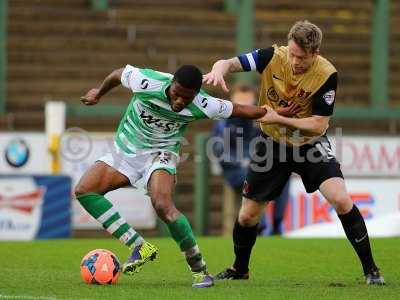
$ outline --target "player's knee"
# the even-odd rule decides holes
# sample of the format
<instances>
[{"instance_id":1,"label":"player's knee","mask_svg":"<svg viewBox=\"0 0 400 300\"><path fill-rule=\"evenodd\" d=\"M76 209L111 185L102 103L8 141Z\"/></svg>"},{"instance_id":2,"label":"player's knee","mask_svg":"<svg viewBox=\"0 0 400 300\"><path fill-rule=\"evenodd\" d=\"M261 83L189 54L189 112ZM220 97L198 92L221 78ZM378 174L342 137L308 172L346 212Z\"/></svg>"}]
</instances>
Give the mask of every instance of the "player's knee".
<instances>
[{"instance_id":1,"label":"player's knee","mask_svg":"<svg viewBox=\"0 0 400 300\"><path fill-rule=\"evenodd\" d=\"M174 205L170 195L166 193L161 192L159 193L154 194L150 197L152 198L153 206L157 214L164 222L168 223L172 222L176 219L179 212Z\"/></svg>"},{"instance_id":2,"label":"player's knee","mask_svg":"<svg viewBox=\"0 0 400 300\"><path fill-rule=\"evenodd\" d=\"M77 183L79 184L75 187L74 192L75 197L79 200L79 196L81 196L85 194L91 193L95 193L104 194L92 188L90 188L84 185L85 184Z\"/></svg>"},{"instance_id":3,"label":"player's knee","mask_svg":"<svg viewBox=\"0 0 400 300\"><path fill-rule=\"evenodd\" d=\"M164 222L169 223L175 221L179 213L175 207L176 206L168 204L162 203L155 203L154 206L154 208L157 214Z\"/></svg>"},{"instance_id":4,"label":"player's knee","mask_svg":"<svg viewBox=\"0 0 400 300\"><path fill-rule=\"evenodd\" d=\"M352 201L348 194L347 193L343 193L339 192L335 194L334 195L330 202L334 207L337 213L342 214L344 214L350 211L353 205Z\"/></svg>"},{"instance_id":5,"label":"player's knee","mask_svg":"<svg viewBox=\"0 0 400 300\"><path fill-rule=\"evenodd\" d=\"M248 211L240 211L238 219L238 221L240 225L245 227L249 227L253 226L257 224L259 220L259 216L258 213L256 213Z\"/></svg>"},{"instance_id":6,"label":"player's knee","mask_svg":"<svg viewBox=\"0 0 400 300\"><path fill-rule=\"evenodd\" d=\"M78 184L75 188L74 190L74 194L77 199L79 199L79 196L86 194L89 192L87 188L83 185L82 184Z\"/></svg>"}]
</instances>

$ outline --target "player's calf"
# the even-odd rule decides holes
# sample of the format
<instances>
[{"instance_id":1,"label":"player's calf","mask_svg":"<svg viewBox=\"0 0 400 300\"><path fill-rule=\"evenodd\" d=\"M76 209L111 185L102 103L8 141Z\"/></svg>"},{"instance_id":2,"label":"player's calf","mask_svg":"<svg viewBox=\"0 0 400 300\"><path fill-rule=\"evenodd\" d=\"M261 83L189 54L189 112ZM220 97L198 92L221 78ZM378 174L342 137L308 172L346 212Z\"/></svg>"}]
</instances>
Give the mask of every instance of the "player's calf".
<instances>
[{"instance_id":1,"label":"player's calf","mask_svg":"<svg viewBox=\"0 0 400 300\"><path fill-rule=\"evenodd\" d=\"M181 250L192 273L193 281L192 287L198 288L209 287L213 285L213 278L208 274L205 262L196 241L190 224L186 217L177 210L173 202L172 196L175 183L175 177L164 170L157 170L152 174L148 185L151 199L158 216L165 222L173 238Z\"/></svg>"},{"instance_id":2,"label":"player's calf","mask_svg":"<svg viewBox=\"0 0 400 300\"><path fill-rule=\"evenodd\" d=\"M213 286L213 277L208 273L206 264L201 253L194 236L191 226L186 217L181 213L178 218L174 221L167 224L169 230L173 238L179 247L185 257L187 263L192 273L193 281L192 287L196 288L200 288L209 287Z\"/></svg>"},{"instance_id":3,"label":"player's calf","mask_svg":"<svg viewBox=\"0 0 400 300\"><path fill-rule=\"evenodd\" d=\"M341 215L339 214L338 216L342 224L347 237L357 254L361 262L366 280L366 284L377 284L381 285L384 284L384 280L379 271L378 267L377 267L373 258L367 230L364 220L361 214L355 204L348 213Z\"/></svg>"},{"instance_id":4,"label":"player's calf","mask_svg":"<svg viewBox=\"0 0 400 300\"><path fill-rule=\"evenodd\" d=\"M140 245L144 243L144 239L130 226L120 214L116 211L111 202L101 195L96 193L86 193L88 194L78 195L77 198L80 203L89 214L93 217L113 236L118 239L124 244L129 247L136 246Z\"/></svg>"}]
</instances>

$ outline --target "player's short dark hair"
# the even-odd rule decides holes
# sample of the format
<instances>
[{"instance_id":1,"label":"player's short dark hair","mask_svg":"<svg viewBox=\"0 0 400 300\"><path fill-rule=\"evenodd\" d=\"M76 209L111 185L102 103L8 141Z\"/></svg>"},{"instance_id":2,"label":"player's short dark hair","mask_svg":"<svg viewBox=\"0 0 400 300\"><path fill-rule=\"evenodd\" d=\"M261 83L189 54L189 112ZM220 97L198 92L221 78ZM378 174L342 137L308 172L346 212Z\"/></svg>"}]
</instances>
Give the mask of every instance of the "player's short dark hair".
<instances>
[{"instance_id":1,"label":"player's short dark hair","mask_svg":"<svg viewBox=\"0 0 400 300\"><path fill-rule=\"evenodd\" d=\"M202 74L200 70L196 66L192 65L184 65L180 67L179 67L175 73L174 76L173 80L179 83L182 87L195 90L195 91L199 92L202 85Z\"/></svg>"}]
</instances>

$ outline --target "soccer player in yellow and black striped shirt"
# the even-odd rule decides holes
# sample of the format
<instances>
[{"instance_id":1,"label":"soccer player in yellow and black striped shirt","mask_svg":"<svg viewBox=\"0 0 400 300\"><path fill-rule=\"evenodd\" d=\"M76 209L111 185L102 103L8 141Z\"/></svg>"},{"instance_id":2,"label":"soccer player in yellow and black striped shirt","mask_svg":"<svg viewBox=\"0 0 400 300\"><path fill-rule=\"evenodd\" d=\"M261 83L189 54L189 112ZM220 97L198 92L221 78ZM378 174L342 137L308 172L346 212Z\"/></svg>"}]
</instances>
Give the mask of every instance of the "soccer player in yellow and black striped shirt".
<instances>
[{"instance_id":1,"label":"soccer player in yellow and black striped shirt","mask_svg":"<svg viewBox=\"0 0 400 300\"><path fill-rule=\"evenodd\" d=\"M347 193L340 165L333 155L326 133L333 110L337 85L337 72L334 66L319 54L322 37L322 32L317 26L307 21L299 21L289 31L287 46L273 46L269 48L261 49L229 59L216 61L210 73L204 76L203 81L209 84L220 85L223 89L227 90L224 78L228 73L246 71L259 71L261 78L261 86L259 100L259 105L267 108L268 112L260 121L262 133L256 146L243 188L243 201L233 232L235 259L233 266L218 274L216 279L249 279L248 267L252 248L256 241L257 225L267 203L280 194L292 172L299 174L308 193L319 190L336 211L345 231L346 235L356 252L362 265L367 284L385 284L372 255L367 230L362 216ZM294 103L301 107L292 118L277 114L278 110Z\"/></svg>"}]
</instances>

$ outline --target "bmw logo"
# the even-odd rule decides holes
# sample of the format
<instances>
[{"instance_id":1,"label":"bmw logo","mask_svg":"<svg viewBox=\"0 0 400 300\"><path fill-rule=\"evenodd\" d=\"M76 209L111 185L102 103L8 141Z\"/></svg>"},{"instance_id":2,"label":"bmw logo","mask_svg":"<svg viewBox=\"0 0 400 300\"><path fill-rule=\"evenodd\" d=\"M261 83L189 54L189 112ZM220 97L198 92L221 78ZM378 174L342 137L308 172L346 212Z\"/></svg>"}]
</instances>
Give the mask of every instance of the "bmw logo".
<instances>
[{"instance_id":1,"label":"bmw logo","mask_svg":"<svg viewBox=\"0 0 400 300\"><path fill-rule=\"evenodd\" d=\"M30 151L27 144L26 143L23 139L18 139L18 138L10 141L5 150L5 158L9 165L16 168L20 168L26 164L28 160L30 155Z\"/></svg>"}]
</instances>

